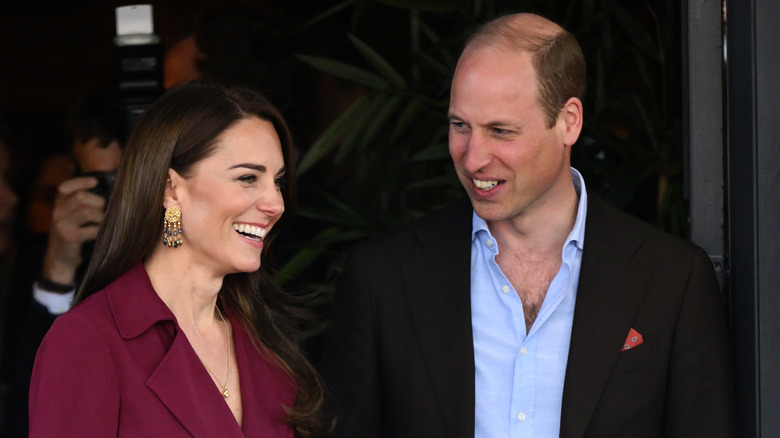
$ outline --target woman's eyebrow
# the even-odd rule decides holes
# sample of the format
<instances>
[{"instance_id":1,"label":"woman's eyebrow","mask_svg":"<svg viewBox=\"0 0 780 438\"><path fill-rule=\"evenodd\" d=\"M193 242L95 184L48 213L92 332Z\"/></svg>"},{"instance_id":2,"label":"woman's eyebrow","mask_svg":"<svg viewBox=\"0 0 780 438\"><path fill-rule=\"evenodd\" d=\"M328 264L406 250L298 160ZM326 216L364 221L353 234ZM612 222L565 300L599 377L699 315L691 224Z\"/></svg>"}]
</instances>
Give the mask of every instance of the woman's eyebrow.
<instances>
[{"instance_id":1,"label":"woman's eyebrow","mask_svg":"<svg viewBox=\"0 0 780 438\"><path fill-rule=\"evenodd\" d=\"M260 172L266 172L267 170L266 166L258 164L248 163L241 163L230 167L229 169L244 168L246 168Z\"/></svg>"}]
</instances>

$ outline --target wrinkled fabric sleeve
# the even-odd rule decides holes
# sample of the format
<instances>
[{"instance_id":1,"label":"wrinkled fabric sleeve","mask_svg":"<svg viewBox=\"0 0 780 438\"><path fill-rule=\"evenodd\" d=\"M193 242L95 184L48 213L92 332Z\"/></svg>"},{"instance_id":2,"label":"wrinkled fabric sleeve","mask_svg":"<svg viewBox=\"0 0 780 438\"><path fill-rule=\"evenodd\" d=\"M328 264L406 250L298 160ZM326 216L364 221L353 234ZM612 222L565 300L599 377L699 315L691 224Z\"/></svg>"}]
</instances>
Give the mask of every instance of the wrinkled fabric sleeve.
<instances>
[{"instance_id":1,"label":"wrinkled fabric sleeve","mask_svg":"<svg viewBox=\"0 0 780 438\"><path fill-rule=\"evenodd\" d=\"M728 338L725 305L720 296L718 283L710 261L703 251L697 251L690 265L688 282L681 306L671 354L666 409L665 435L672 438L703 437L715 437L730 438L736 436L735 403L730 348Z\"/></svg>"}]
</instances>

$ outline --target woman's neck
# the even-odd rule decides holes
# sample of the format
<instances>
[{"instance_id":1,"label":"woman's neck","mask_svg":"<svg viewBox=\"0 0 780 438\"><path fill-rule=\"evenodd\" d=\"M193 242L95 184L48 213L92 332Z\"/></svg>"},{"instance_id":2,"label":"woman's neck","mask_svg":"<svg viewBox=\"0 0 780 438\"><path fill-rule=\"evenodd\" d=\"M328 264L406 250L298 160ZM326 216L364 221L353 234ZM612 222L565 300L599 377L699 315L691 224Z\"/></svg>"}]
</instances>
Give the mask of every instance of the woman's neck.
<instances>
[{"instance_id":1,"label":"woman's neck","mask_svg":"<svg viewBox=\"0 0 780 438\"><path fill-rule=\"evenodd\" d=\"M214 310L219 292L222 285L223 277L214 275L187 259L187 253L176 249L160 247L144 263L152 285L155 291L176 317L180 325L185 325L197 328L214 321Z\"/></svg>"}]
</instances>

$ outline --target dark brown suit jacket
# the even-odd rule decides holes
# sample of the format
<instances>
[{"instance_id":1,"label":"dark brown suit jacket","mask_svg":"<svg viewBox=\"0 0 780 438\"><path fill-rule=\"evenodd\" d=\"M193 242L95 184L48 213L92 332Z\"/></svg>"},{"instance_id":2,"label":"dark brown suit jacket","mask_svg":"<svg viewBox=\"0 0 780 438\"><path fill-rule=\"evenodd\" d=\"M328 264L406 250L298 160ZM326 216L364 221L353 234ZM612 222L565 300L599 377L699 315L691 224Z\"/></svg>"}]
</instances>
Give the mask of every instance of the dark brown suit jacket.
<instances>
[{"instance_id":1,"label":"dark brown suit jacket","mask_svg":"<svg viewBox=\"0 0 780 438\"><path fill-rule=\"evenodd\" d=\"M590 193L584 247L563 396L560 437L564 438L655 437L733 437L735 432L733 391L724 307L711 263L701 248L672 237L611 207ZM474 362L470 307L470 258L471 206L464 201L388 235L358 245L349 255L334 303L334 314L321 365L333 407L341 416L334 437L458 438L474 437ZM631 327L644 335L643 345L620 352Z\"/></svg>"}]
</instances>

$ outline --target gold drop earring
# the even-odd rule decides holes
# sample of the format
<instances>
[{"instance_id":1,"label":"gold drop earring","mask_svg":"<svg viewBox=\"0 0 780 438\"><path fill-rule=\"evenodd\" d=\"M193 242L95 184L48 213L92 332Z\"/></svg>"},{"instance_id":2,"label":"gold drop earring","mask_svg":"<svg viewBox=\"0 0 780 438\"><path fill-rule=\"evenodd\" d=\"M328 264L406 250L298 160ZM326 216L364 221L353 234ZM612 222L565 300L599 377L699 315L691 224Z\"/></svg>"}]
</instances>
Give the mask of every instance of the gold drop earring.
<instances>
[{"instance_id":1,"label":"gold drop earring","mask_svg":"<svg viewBox=\"0 0 780 438\"><path fill-rule=\"evenodd\" d=\"M184 244L182 238L183 230L181 224L181 211L176 207L171 206L165 210L163 229L163 236L162 243L169 247L176 248Z\"/></svg>"}]
</instances>

